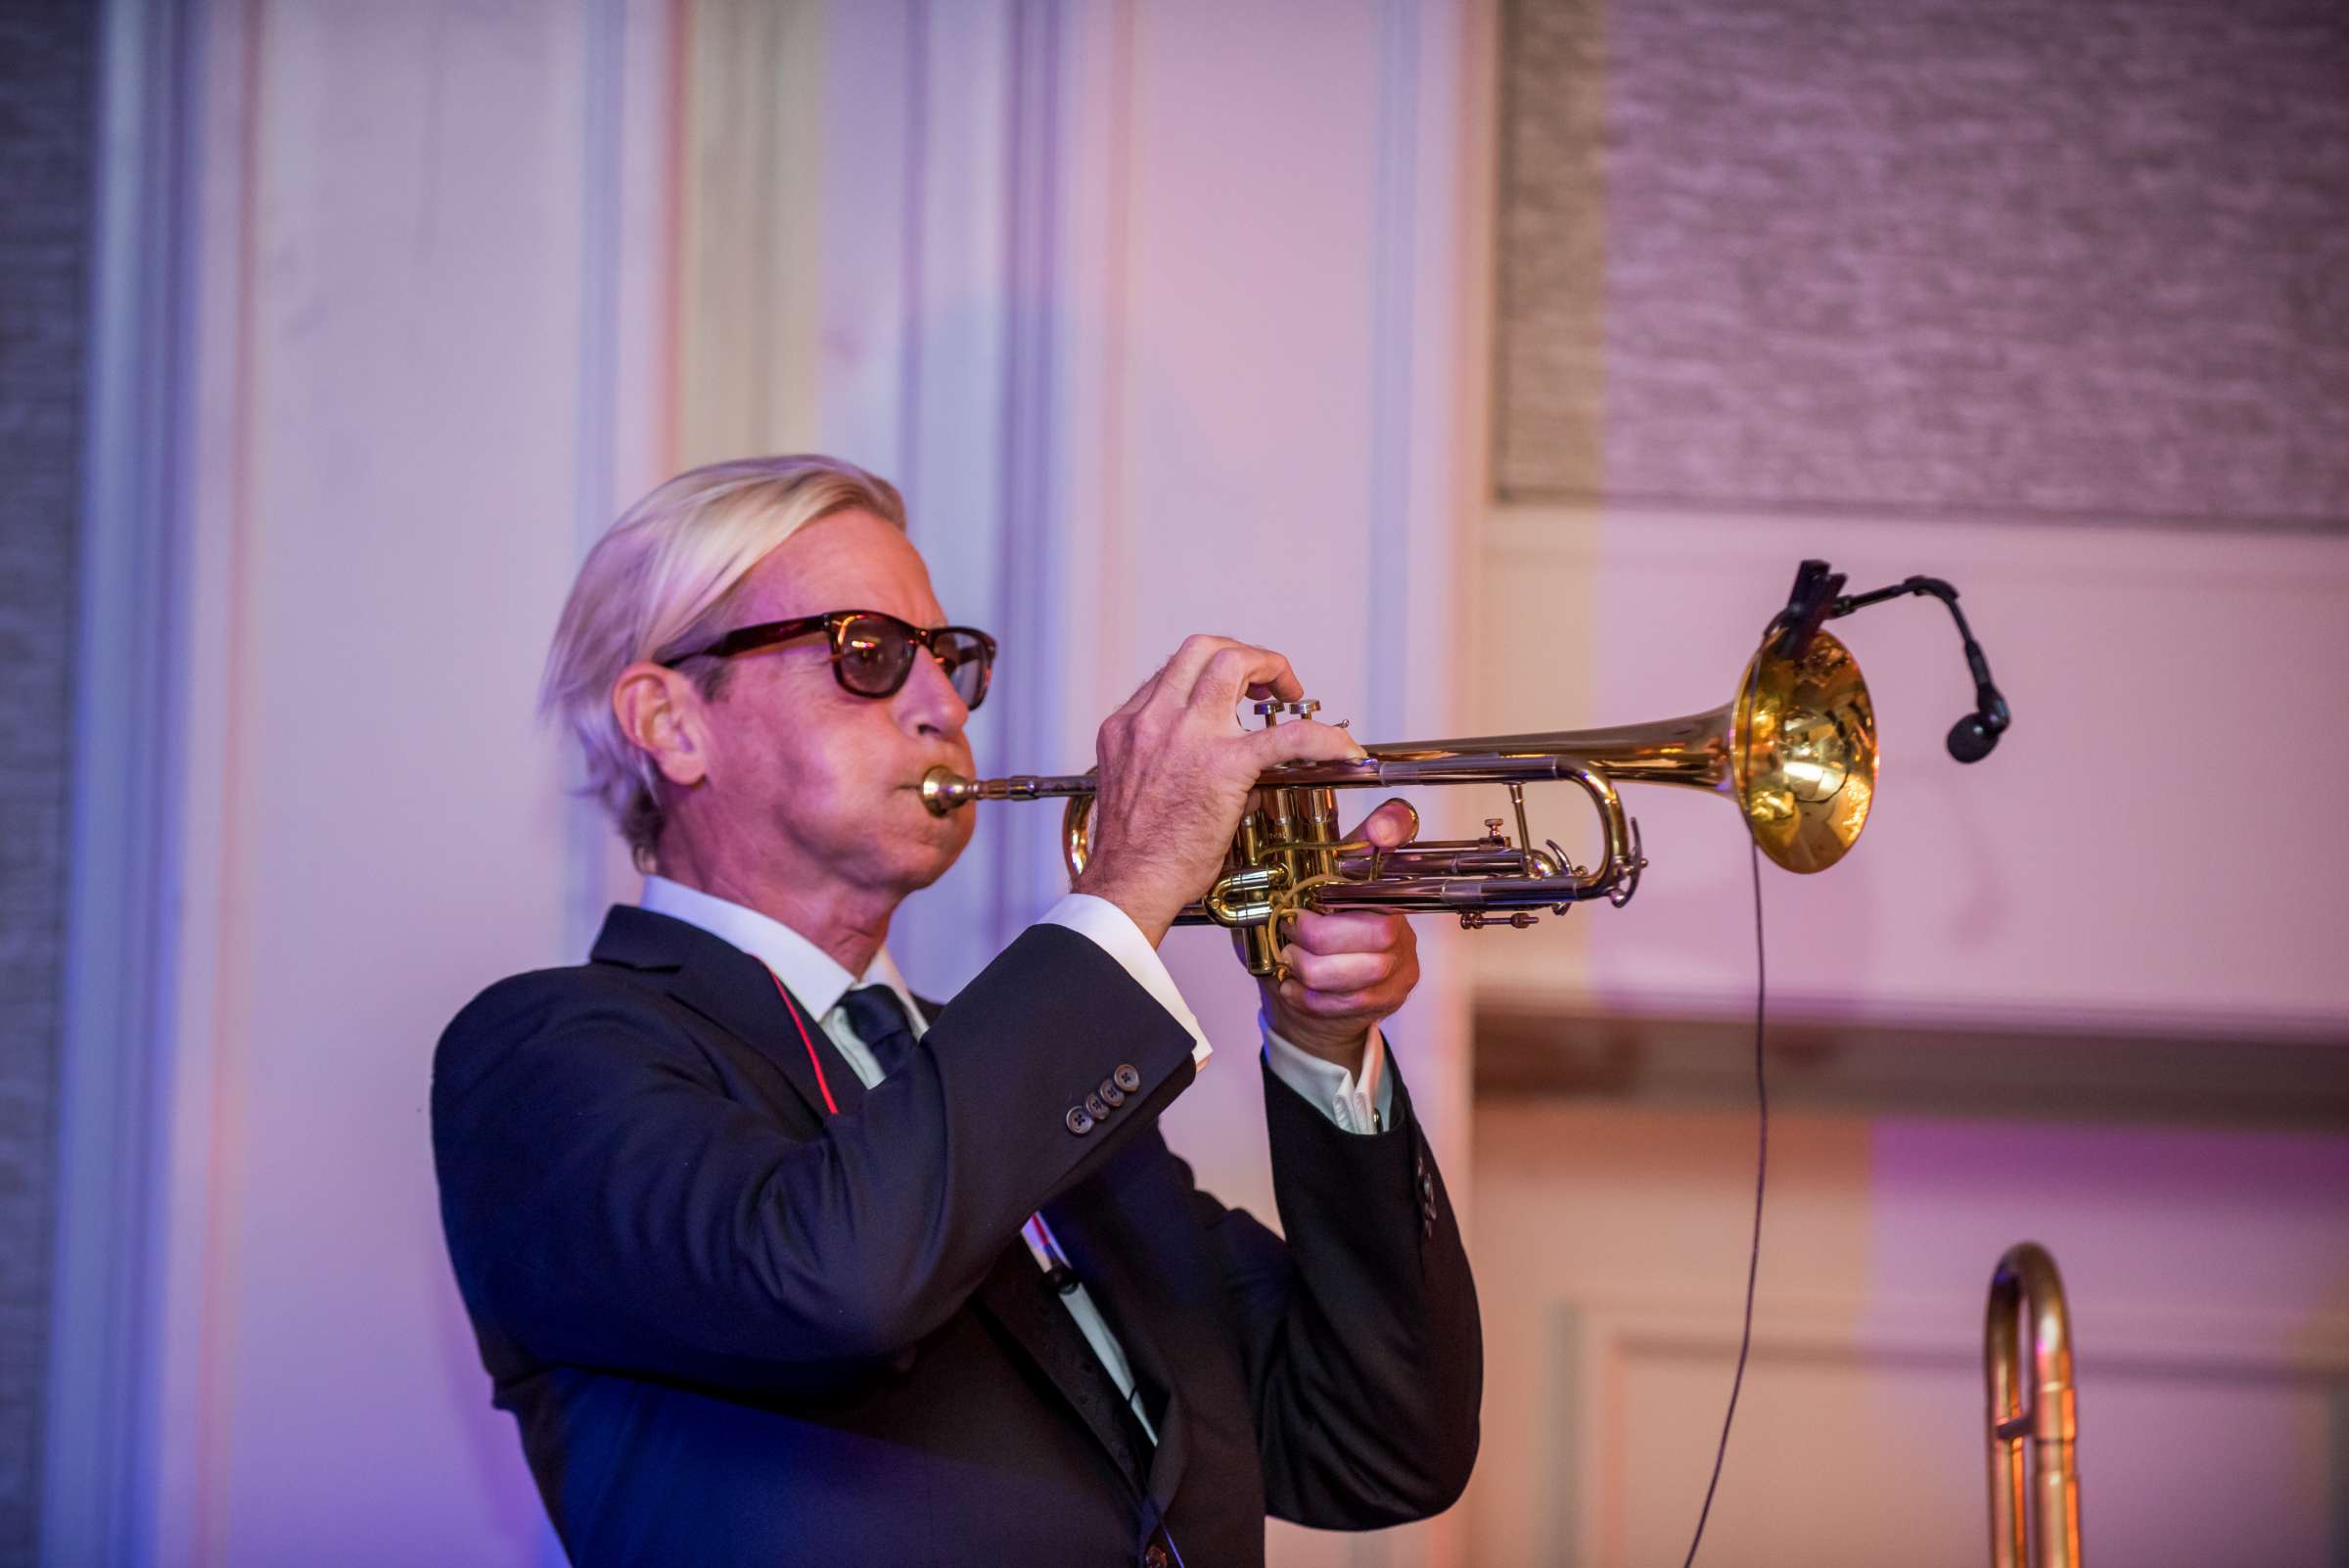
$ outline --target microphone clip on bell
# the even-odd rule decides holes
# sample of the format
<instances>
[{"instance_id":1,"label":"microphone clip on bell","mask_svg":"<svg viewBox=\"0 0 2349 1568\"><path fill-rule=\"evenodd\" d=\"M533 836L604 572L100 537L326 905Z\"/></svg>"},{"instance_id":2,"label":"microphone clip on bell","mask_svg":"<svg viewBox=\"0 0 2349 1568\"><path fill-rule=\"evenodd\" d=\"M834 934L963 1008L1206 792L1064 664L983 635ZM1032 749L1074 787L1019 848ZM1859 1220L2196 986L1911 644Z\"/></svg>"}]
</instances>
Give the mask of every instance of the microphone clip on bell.
<instances>
[{"instance_id":1,"label":"microphone clip on bell","mask_svg":"<svg viewBox=\"0 0 2349 1568\"><path fill-rule=\"evenodd\" d=\"M1773 652L1784 658L1801 658L1822 623L1896 597L1924 594L1941 600L1953 616L1962 640L1964 656L1975 690L1976 710L1960 717L1948 732L1947 748L1955 760L1970 764L1988 756L2012 721L2008 705L1994 683L1984 654L1958 604L1958 590L1944 579L1916 575L1889 586L1855 595L1841 594L1845 575L1831 572L1825 561L1813 559L1801 563L1786 608L1773 624L1777 635Z\"/></svg>"},{"instance_id":2,"label":"microphone clip on bell","mask_svg":"<svg viewBox=\"0 0 2349 1568\"><path fill-rule=\"evenodd\" d=\"M1846 575L1832 572L1824 560L1809 559L1801 563L1785 608L1776 622L1778 628L1773 654L1788 661L1798 661L1806 655L1821 623L1835 612Z\"/></svg>"}]
</instances>

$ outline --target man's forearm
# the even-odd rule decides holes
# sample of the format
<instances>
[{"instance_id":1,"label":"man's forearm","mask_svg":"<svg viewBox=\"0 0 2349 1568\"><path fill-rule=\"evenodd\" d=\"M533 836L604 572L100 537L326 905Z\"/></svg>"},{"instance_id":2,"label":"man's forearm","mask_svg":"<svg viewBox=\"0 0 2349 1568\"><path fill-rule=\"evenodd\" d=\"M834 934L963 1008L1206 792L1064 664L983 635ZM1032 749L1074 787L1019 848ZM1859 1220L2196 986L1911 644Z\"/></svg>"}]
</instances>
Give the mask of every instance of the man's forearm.
<instances>
[{"instance_id":1,"label":"man's forearm","mask_svg":"<svg viewBox=\"0 0 2349 1568\"><path fill-rule=\"evenodd\" d=\"M1400 1078L1388 1063L1394 1102L1387 1130L1371 1138L1347 1134L1267 1075L1267 1116L1276 1194L1291 1280L1267 1341L1258 1418L1267 1456L1267 1497L1275 1514L1313 1526L1358 1528L1427 1516L1455 1499L1475 1459L1482 1370L1480 1323L1473 1280L1442 1178Z\"/></svg>"}]
</instances>

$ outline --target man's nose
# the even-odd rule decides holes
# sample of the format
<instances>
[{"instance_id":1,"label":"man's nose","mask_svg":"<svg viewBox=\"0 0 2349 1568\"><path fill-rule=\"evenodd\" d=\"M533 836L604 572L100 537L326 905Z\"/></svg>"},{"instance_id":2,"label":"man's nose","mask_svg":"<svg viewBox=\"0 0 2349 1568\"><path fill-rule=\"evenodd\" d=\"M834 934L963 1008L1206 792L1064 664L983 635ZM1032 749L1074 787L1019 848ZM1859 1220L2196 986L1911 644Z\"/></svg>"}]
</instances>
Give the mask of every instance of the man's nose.
<instances>
[{"instance_id":1,"label":"man's nose","mask_svg":"<svg viewBox=\"0 0 2349 1568\"><path fill-rule=\"evenodd\" d=\"M917 650L914 667L898 696L899 720L914 735L951 739L959 735L969 715L969 710L950 681L939 660L926 650Z\"/></svg>"}]
</instances>

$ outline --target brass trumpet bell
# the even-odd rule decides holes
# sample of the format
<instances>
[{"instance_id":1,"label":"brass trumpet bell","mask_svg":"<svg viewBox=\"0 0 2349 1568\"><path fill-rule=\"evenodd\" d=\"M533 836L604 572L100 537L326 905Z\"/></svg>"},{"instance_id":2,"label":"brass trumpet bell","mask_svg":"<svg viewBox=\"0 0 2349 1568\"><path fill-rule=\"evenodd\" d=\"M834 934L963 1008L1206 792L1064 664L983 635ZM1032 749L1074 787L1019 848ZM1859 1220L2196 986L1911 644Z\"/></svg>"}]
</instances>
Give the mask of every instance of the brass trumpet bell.
<instances>
[{"instance_id":1,"label":"brass trumpet bell","mask_svg":"<svg viewBox=\"0 0 2349 1568\"><path fill-rule=\"evenodd\" d=\"M1735 699L1705 714L1617 728L1366 745L1360 759L1282 764L1263 772L1220 880L1180 920L1230 927L1251 974L1281 975L1282 925L1302 909L1453 913L1465 927L1524 926L1592 899L1628 903L1646 865L1635 820L1625 812L1617 785L1673 784L1733 799L1761 852L1789 872L1812 873L1833 865L1858 841L1872 800L1878 757L1872 708L1857 664L1839 639L1819 630L1799 658L1783 657L1766 641L1750 661ZM1335 790L1495 783L1506 786L1515 822L1490 817L1484 838L1410 843L1392 851L1340 837ZM1073 880L1089 853L1090 774L969 780L941 767L922 780L923 800L939 814L979 800L1065 798L1064 850ZM1587 794L1601 817L1602 855L1595 869L1576 865L1553 841L1532 842L1523 786L1543 781L1572 782ZM1311 715L1313 703L1258 703L1266 724Z\"/></svg>"},{"instance_id":2,"label":"brass trumpet bell","mask_svg":"<svg viewBox=\"0 0 2349 1568\"><path fill-rule=\"evenodd\" d=\"M1788 871L1811 874L1836 863L1858 840L1871 805L1878 755L1871 706L1864 679L1846 646L1820 631L1804 659L1790 660L1758 650L1734 703L1728 706L1734 795L1761 853Z\"/></svg>"}]
</instances>

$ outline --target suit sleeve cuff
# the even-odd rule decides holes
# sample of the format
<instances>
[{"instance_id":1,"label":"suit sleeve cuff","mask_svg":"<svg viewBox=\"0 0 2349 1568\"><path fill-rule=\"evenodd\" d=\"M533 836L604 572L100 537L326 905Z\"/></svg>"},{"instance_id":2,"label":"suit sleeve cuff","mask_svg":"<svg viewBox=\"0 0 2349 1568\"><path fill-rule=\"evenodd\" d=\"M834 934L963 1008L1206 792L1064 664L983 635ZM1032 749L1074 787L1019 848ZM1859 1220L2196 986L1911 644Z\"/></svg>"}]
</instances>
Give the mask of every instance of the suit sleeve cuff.
<instances>
[{"instance_id":1,"label":"suit sleeve cuff","mask_svg":"<svg viewBox=\"0 0 2349 1568\"><path fill-rule=\"evenodd\" d=\"M1193 1040L1192 1060L1195 1070L1203 1067L1213 1051L1196 1018L1183 999L1163 960L1130 918L1116 904L1094 896L1070 892L1049 908L1037 922L1061 925L1094 942L1184 1028Z\"/></svg>"},{"instance_id":2,"label":"suit sleeve cuff","mask_svg":"<svg viewBox=\"0 0 2349 1568\"><path fill-rule=\"evenodd\" d=\"M1260 1009L1266 1064L1274 1075L1341 1130L1358 1134L1375 1133L1392 1125L1392 1087L1385 1066L1383 1032L1375 1025L1371 1028L1359 1074L1306 1051L1276 1033Z\"/></svg>"}]
</instances>

